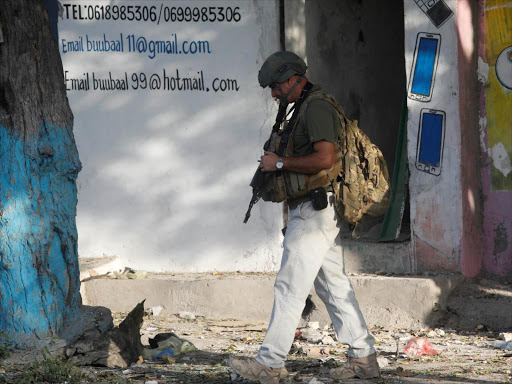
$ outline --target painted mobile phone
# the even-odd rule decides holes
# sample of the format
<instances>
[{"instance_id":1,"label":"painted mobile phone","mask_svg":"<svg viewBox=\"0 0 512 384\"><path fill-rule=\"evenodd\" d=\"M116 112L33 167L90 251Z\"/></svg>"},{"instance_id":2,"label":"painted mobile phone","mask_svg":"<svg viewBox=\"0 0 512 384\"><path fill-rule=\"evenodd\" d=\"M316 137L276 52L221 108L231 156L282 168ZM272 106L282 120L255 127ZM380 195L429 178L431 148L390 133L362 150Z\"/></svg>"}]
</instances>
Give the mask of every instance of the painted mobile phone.
<instances>
[{"instance_id":1,"label":"painted mobile phone","mask_svg":"<svg viewBox=\"0 0 512 384\"><path fill-rule=\"evenodd\" d=\"M443 0L415 0L416 3L437 28L441 26L453 15L453 11L449 8Z\"/></svg>"},{"instance_id":2,"label":"painted mobile phone","mask_svg":"<svg viewBox=\"0 0 512 384\"><path fill-rule=\"evenodd\" d=\"M436 176L440 175L441 171L443 153L445 130L445 125L446 115L444 111L428 109L422 109L420 115L420 119L418 137L418 144L416 158L416 167L420 170Z\"/></svg>"},{"instance_id":3,"label":"painted mobile phone","mask_svg":"<svg viewBox=\"0 0 512 384\"><path fill-rule=\"evenodd\" d=\"M411 71L408 89L408 98L423 102L430 102L432 95L440 50L441 40L441 35L421 32L417 36L416 44Z\"/></svg>"}]
</instances>

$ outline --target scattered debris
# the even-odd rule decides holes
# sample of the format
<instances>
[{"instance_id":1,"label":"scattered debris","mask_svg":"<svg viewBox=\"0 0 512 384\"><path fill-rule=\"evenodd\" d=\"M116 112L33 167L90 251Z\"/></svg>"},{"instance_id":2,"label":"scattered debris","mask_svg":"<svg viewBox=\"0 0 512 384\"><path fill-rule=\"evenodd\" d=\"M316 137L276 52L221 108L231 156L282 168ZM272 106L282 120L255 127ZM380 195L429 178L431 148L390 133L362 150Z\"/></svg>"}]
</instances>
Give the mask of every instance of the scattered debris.
<instances>
[{"instance_id":1,"label":"scattered debris","mask_svg":"<svg viewBox=\"0 0 512 384\"><path fill-rule=\"evenodd\" d=\"M318 330L320 327L319 322L317 321L313 322L308 322L307 324L307 328L314 329Z\"/></svg>"},{"instance_id":2,"label":"scattered debris","mask_svg":"<svg viewBox=\"0 0 512 384\"><path fill-rule=\"evenodd\" d=\"M503 332L499 334L499 337L500 339L505 341L508 342L512 341L512 332Z\"/></svg>"},{"instance_id":3,"label":"scattered debris","mask_svg":"<svg viewBox=\"0 0 512 384\"><path fill-rule=\"evenodd\" d=\"M434 329L436 330L432 330L427 333L427 337L431 338L439 336L443 336L447 333L441 329Z\"/></svg>"},{"instance_id":4,"label":"scattered debris","mask_svg":"<svg viewBox=\"0 0 512 384\"><path fill-rule=\"evenodd\" d=\"M497 340L492 343L493 347L504 350L512 350L512 341L507 341Z\"/></svg>"},{"instance_id":5,"label":"scattered debris","mask_svg":"<svg viewBox=\"0 0 512 384\"><path fill-rule=\"evenodd\" d=\"M147 276L147 271L139 270L135 270L131 268L127 267L126 266L122 272L114 272L114 276L115 275L117 279L145 279Z\"/></svg>"},{"instance_id":6,"label":"scattered debris","mask_svg":"<svg viewBox=\"0 0 512 384\"><path fill-rule=\"evenodd\" d=\"M380 356L376 358L381 369L384 368L388 367L389 365L390 364L388 359L384 357L380 357Z\"/></svg>"},{"instance_id":7,"label":"scattered debris","mask_svg":"<svg viewBox=\"0 0 512 384\"><path fill-rule=\"evenodd\" d=\"M321 343L325 345L335 345L336 343L332 337L328 335L327 335L322 338Z\"/></svg>"},{"instance_id":8,"label":"scattered debris","mask_svg":"<svg viewBox=\"0 0 512 384\"><path fill-rule=\"evenodd\" d=\"M163 309L163 307L161 306L154 306L149 308L150 313L154 316L159 316Z\"/></svg>"},{"instance_id":9,"label":"scattered debris","mask_svg":"<svg viewBox=\"0 0 512 384\"><path fill-rule=\"evenodd\" d=\"M194 351L195 349L194 345L188 341L180 338L173 333L161 333L152 338L149 339L150 348L145 348L143 352L143 356L145 360L159 360L170 361L171 358L180 354Z\"/></svg>"},{"instance_id":10,"label":"scattered debris","mask_svg":"<svg viewBox=\"0 0 512 384\"><path fill-rule=\"evenodd\" d=\"M315 344L317 344L321 342L324 337L323 333L313 328L304 328L300 330L301 332L301 338L304 339L310 343Z\"/></svg>"},{"instance_id":11,"label":"scattered debris","mask_svg":"<svg viewBox=\"0 0 512 384\"><path fill-rule=\"evenodd\" d=\"M417 358L421 356L437 355L439 352L432 348L432 344L428 340L427 338L422 337L418 338L414 338L410 339L404 349L404 353L410 358Z\"/></svg>"},{"instance_id":12,"label":"scattered debris","mask_svg":"<svg viewBox=\"0 0 512 384\"><path fill-rule=\"evenodd\" d=\"M183 311L179 313L179 317L183 319L192 320L193 320L197 317L193 314L194 313L188 312Z\"/></svg>"},{"instance_id":13,"label":"scattered debris","mask_svg":"<svg viewBox=\"0 0 512 384\"><path fill-rule=\"evenodd\" d=\"M265 335L265 323L224 319L209 319L196 315L194 320L185 320L178 315L165 313L155 316L146 311L140 331L143 348L155 354L163 352L158 358L141 360L123 368L114 368L83 366L75 367L76 372L82 376L81 383L153 383L210 384L243 383L250 382L236 375L227 367L226 362L229 353L246 356L255 356ZM501 383L510 381L512 352L491 347L492 343L499 340L499 332L449 331L440 329L428 330L389 330L380 328L371 330L376 338L377 357L382 373L381 383L410 382L438 382L441 378L453 378L453 382L472 382ZM347 347L339 343L324 344L328 336L335 340L334 329L321 325L315 330L324 335L320 343L315 344L302 337L296 338L287 360L286 367L290 373L279 384L336 383L329 375L329 369L347 360ZM405 344L413 338L422 338L432 331L436 334L427 340L443 353L439 355L424 355L417 359L411 359L403 353ZM0 383L23 383L23 366L7 366L4 362L0 366ZM127 313L112 313L110 330L127 319ZM196 348L191 351L180 348L178 354L178 340L187 347L186 341ZM299 337L307 329L315 328L315 324L298 330ZM354 380L360 383L375 383L376 381ZM396 344L398 339L400 347L397 355ZM63 378L59 382L73 382ZM36 382L45 382L39 378ZM109 330L103 330L103 335ZM72 366L68 360L67 365Z\"/></svg>"}]
</instances>

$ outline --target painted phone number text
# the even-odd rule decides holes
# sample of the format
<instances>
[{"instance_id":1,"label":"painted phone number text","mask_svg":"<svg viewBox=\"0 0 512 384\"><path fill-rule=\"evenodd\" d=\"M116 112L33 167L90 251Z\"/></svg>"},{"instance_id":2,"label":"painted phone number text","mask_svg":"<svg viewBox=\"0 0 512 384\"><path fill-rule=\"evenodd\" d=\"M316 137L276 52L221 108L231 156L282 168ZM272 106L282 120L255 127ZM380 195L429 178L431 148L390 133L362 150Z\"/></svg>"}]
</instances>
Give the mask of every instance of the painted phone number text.
<instances>
[{"instance_id":1,"label":"painted phone number text","mask_svg":"<svg viewBox=\"0 0 512 384\"><path fill-rule=\"evenodd\" d=\"M241 17L240 7L219 7L215 6L203 7L170 7L164 4L148 6L149 5L99 5L75 4L63 3L63 18L71 20L122 21L153 22L159 24L162 22L228 22L240 22Z\"/></svg>"},{"instance_id":2,"label":"painted phone number text","mask_svg":"<svg viewBox=\"0 0 512 384\"><path fill-rule=\"evenodd\" d=\"M64 72L64 79L67 91L113 91L146 90L180 91L221 92L238 92L240 89L237 79L223 78L216 77L206 86L204 74L202 70L198 71L192 76L181 76L178 69L170 72L163 69L161 73L153 73L147 74L143 72L125 73L116 75L111 72L99 74L94 72L87 72L75 77L69 74L69 70Z\"/></svg>"}]
</instances>

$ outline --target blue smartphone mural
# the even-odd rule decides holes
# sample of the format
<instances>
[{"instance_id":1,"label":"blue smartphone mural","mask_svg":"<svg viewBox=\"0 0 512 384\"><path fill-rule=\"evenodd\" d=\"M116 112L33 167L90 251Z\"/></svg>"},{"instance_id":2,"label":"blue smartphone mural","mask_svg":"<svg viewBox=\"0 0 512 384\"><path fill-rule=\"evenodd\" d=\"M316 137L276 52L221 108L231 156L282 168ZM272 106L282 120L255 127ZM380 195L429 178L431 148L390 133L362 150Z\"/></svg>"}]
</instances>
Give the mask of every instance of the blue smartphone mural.
<instances>
[{"instance_id":1,"label":"blue smartphone mural","mask_svg":"<svg viewBox=\"0 0 512 384\"><path fill-rule=\"evenodd\" d=\"M420 170L436 176L440 175L441 171L445 131L445 125L446 115L444 111L425 109L421 109L420 120L418 135L418 145L416 157L416 167Z\"/></svg>"},{"instance_id":2,"label":"blue smartphone mural","mask_svg":"<svg viewBox=\"0 0 512 384\"><path fill-rule=\"evenodd\" d=\"M408 91L408 97L418 101L427 102L431 100L439 55L441 39L441 35L437 34L423 33L418 33L410 77Z\"/></svg>"}]
</instances>

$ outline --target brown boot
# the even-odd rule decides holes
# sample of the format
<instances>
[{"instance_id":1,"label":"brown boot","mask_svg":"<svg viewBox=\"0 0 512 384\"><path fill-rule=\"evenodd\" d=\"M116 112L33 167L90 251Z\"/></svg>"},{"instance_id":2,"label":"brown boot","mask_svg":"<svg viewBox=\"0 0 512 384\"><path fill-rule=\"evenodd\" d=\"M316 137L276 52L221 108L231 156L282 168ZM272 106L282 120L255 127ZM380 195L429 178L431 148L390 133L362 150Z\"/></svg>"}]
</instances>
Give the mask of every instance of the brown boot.
<instances>
[{"instance_id":1,"label":"brown boot","mask_svg":"<svg viewBox=\"0 0 512 384\"><path fill-rule=\"evenodd\" d=\"M376 356L376 352L368 356L359 358L353 358L349 357L348 361L340 367L336 368L330 370L330 376L335 379L345 379L356 378L365 379L376 378L380 376L380 370Z\"/></svg>"},{"instance_id":2,"label":"brown boot","mask_svg":"<svg viewBox=\"0 0 512 384\"><path fill-rule=\"evenodd\" d=\"M280 379L288 375L288 372L285 367L279 368L272 368L264 366L254 359L247 359L231 357L228 363L231 368L238 374L246 379L258 381L262 384L278 384Z\"/></svg>"}]
</instances>

